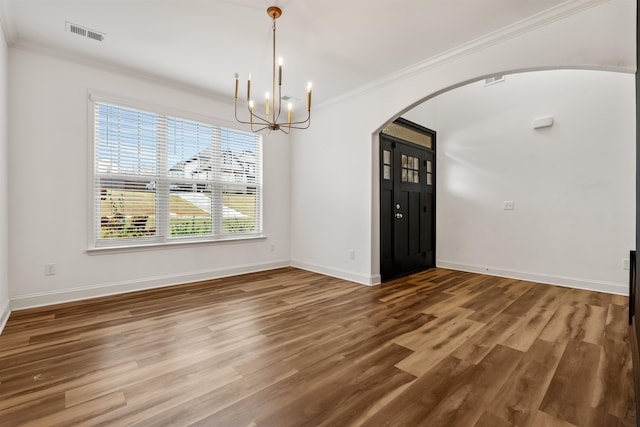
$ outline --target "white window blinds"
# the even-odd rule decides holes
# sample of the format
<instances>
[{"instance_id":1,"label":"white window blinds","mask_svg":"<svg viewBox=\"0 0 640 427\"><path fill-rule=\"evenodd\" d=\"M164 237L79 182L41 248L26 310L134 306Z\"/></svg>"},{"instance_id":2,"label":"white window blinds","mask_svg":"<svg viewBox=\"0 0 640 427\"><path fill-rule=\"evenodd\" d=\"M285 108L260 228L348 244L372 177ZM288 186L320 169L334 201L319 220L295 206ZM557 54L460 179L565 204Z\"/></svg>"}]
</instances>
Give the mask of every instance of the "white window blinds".
<instances>
[{"instance_id":1,"label":"white window blinds","mask_svg":"<svg viewBox=\"0 0 640 427\"><path fill-rule=\"evenodd\" d=\"M95 246L127 245L186 240L210 240L262 233L262 137L258 135L166 115L148 112L102 102L94 102L94 182Z\"/></svg>"}]
</instances>

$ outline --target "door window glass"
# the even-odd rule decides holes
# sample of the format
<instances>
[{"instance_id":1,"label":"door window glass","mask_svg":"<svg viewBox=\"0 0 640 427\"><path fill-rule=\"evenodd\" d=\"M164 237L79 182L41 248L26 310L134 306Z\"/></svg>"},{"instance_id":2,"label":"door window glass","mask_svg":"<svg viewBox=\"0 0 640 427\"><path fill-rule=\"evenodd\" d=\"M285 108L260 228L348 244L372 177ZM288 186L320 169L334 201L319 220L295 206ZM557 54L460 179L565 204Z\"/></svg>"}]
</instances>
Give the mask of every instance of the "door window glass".
<instances>
[{"instance_id":1,"label":"door window glass","mask_svg":"<svg viewBox=\"0 0 640 427\"><path fill-rule=\"evenodd\" d=\"M402 182L413 183L419 183L419 157L408 156L403 154L402 157Z\"/></svg>"},{"instance_id":2,"label":"door window glass","mask_svg":"<svg viewBox=\"0 0 640 427\"><path fill-rule=\"evenodd\" d=\"M392 176L391 154L390 150L383 150L383 179L387 180L391 180Z\"/></svg>"}]
</instances>

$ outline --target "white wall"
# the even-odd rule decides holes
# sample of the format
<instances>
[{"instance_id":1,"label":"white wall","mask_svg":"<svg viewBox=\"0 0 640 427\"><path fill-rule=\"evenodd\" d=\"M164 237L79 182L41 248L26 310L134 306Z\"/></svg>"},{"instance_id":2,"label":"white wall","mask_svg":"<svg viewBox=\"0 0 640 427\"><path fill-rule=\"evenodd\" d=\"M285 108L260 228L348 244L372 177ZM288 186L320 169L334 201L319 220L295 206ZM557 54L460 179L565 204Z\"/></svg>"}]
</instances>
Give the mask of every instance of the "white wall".
<instances>
[{"instance_id":1,"label":"white wall","mask_svg":"<svg viewBox=\"0 0 640 427\"><path fill-rule=\"evenodd\" d=\"M91 182L88 176L88 89L142 102L221 119L232 120L233 107L194 93L167 86L161 83L126 75L24 49L12 48L10 52L10 106L12 117L10 132L9 173L12 178L9 187L9 210L11 225L9 233L10 291L13 307L18 308L154 286L158 286L289 265L289 137L273 134L264 138L264 229L267 239L240 242L204 244L116 253L87 254L88 186ZM56 263L56 276L44 276L44 263Z\"/></svg>"},{"instance_id":2,"label":"white wall","mask_svg":"<svg viewBox=\"0 0 640 427\"><path fill-rule=\"evenodd\" d=\"M481 77L507 71L553 68L600 68L633 72L635 68L635 2L628 0L612 0L569 15L563 19L550 19L535 25L519 27L516 31L496 35L405 71L394 78L358 92L347 94L340 100L317 110L310 131L293 137L292 150L292 264L368 284L379 282L379 237L377 140L375 136L383 125L432 95ZM349 259L349 249L355 250L355 260Z\"/></svg>"},{"instance_id":3,"label":"white wall","mask_svg":"<svg viewBox=\"0 0 640 427\"><path fill-rule=\"evenodd\" d=\"M0 21L0 333L1 333L10 313L9 300L9 283L8 260L9 253L8 240L8 219L9 195L8 181L9 177L8 168L8 133L7 129L8 123L8 51L2 27L2 23Z\"/></svg>"},{"instance_id":4,"label":"white wall","mask_svg":"<svg viewBox=\"0 0 640 427\"><path fill-rule=\"evenodd\" d=\"M403 116L438 129L437 265L451 268L623 293L627 292L629 272L623 269L623 259L627 259L635 244L635 134L634 75L596 71L558 70L509 75L503 83L485 87L482 81L447 92L410 111ZM530 121L540 116L552 116L555 122L552 128L533 130ZM503 210L504 200L514 201L515 210Z\"/></svg>"}]
</instances>

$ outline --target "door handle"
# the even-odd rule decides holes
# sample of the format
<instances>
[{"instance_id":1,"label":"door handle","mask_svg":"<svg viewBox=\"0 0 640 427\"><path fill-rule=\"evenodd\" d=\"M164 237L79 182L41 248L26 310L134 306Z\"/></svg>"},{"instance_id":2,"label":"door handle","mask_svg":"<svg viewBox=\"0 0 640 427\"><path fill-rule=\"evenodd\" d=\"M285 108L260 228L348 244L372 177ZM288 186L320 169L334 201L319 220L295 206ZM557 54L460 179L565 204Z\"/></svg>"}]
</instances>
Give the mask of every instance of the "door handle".
<instances>
[{"instance_id":1,"label":"door handle","mask_svg":"<svg viewBox=\"0 0 640 427\"><path fill-rule=\"evenodd\" d=\"M401 213L396 213L395 216L396 219L401 219L403 218L403 214Z\"/></svg>"}]
</instances>

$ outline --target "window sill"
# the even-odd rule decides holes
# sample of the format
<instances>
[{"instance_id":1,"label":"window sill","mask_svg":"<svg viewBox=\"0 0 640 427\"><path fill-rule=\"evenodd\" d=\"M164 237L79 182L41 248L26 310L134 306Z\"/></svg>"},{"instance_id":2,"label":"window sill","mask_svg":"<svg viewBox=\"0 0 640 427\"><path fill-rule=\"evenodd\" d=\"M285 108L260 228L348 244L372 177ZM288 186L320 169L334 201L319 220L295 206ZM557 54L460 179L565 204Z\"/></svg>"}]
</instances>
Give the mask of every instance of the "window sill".
<instances>
[{"instance_id":1,"label":"window sill","mask_svg":"<svg viewBox=\"0 0 640 427\"><path fill-rule=\"evenodd\" d=\"M223 244L242 243L259 240L264 240L268 237L263 234L257 235L238 237L229 237L210 240L193 240L183 241L157 242L140 244L120 245L114 245L88 248L86 251L89 255L97 255L113 253L118 253L135 252L147 250L172 249L189 246L206 246L218 244Z\"/></svg>"}]
</instances>

